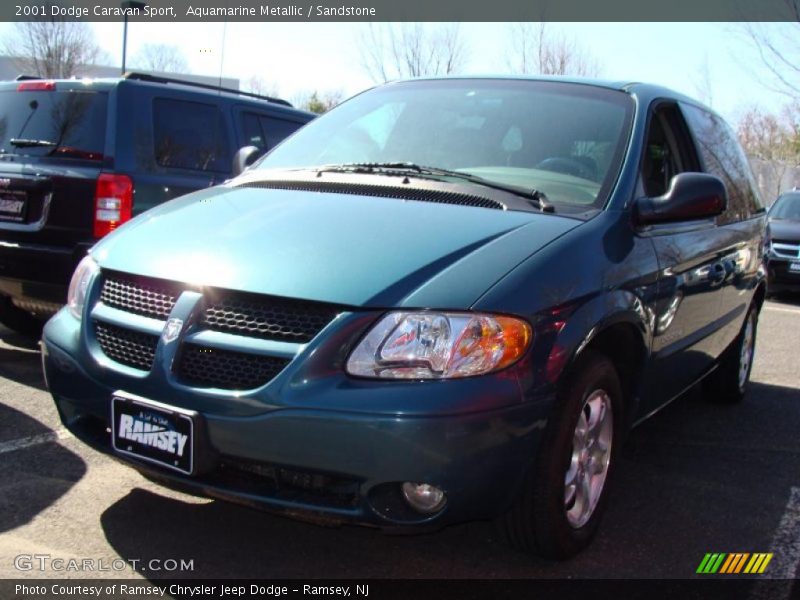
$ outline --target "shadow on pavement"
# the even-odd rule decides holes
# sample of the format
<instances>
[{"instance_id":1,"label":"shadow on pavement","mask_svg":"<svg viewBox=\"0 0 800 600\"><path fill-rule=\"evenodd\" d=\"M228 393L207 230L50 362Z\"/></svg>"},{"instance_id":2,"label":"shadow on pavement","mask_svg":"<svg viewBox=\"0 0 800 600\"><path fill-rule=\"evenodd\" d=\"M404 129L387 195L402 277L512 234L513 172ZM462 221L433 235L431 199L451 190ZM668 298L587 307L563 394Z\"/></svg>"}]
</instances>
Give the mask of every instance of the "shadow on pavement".
<instances>
[{"instance_id":1,"label":"shadow on pavement","mask_svg":"<svg viewBox=\"0 0 800 600\"><path fill-rule=\"evenodd\" d=\"M800 485L800 453L796 452L800 418L798 391L788 388L754 383L748 399L739 406L723 406L704 403L699 390L692 391L632 432L619 463L608 512L592 546L573 560L561 563L548 562L516 552L505 546L490 522L479 522L453 526L432 535L389 536L375 530L356 527L327 528L298 522L222 502L190 503L137 488L102 513L101 521L107 540L124 559L177 558L194 559L193 573L144 573L145 577L264 578L526 578L605 577L626 578L692 578L705 552L767 552L792 486Z\"/></svg>"},{"instance_id":2,"label":"shadow on pavement","mask_svg":"<svg viewBox=\"0 0 800 600\"><path fill-rule=\"evenodd\" d=\"M783 292L770 297L769 299L772 303L781 305L785 305L789 307L800 307L800 293Z\"/></svg>"},{"instance_id":3,"label":"shadow on pavement","mask_svg":"<svg viewBox=\"0 0 800 600\"><path fill-rule=\"evenodd\" d=\"M87 468L83 460L76 454L56 443L54 432L37 421L14 409L0 403L0 532L4 532L26 524L61 497L85 475ZM15 442L23 439L40 443L29 447L17 447Z\"/></svg>"},{"instance_id":4,"label":"shadow on pavement","mask_svg":"<svg viewBox=\"0 0 800 600\"><path fill-rule=\"evenodd\" d=\"M46 390L41 364L41 359L38 339L27 337L9 330L4 327L0 326L0 376L24 385L33 387L42 390Z\"/></svg>"}]
</instances>

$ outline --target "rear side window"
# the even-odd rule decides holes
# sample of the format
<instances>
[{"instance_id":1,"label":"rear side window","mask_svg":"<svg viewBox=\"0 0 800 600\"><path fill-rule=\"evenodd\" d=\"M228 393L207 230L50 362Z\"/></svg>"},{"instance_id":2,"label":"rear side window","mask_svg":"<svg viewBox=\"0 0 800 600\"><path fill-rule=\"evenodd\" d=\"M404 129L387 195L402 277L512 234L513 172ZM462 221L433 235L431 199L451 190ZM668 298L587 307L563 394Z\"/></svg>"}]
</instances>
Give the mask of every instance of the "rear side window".
<instances>
[{"instance_id":1,"label":"rear side window","mask_svg":"<svg viewBox=\"0 0 800 600\"><path fill-rule=\"evenodd\" d=\"M13 90L0 92L0 150L4 153L41 157L71 158L98 161L103 159L106 125L107 93L81 89L73 90L56 90L28 91Z\"/></svg>"},{"instance_id":2,"label":"rear side window","mask_svg":"<svg viewBox=\"0 0 800 600\"><path fill-rule=\"evenodd\" d=\"M255 146L264 153L271 149L302 126L301 123L285 120L251 112L242 112L240 116L240 123L244 144Z\"/></svg>"},{"instance_id":3,"label":"rear side window","mask_svg":"<svg viewBox=\"0 0 800 600\"><path fill-rule=\"evenodd\" d=\"M154 151L157 164L164 167L225 173L229 172L232 158L227 132L221 111L216 105L162 98L156 98L153 107L154 131Z\"/></svg>"},{"instance_id":4,"label":"rear side window","mask_svg":"<svg viewBox=\"0 0 800 600\"><path fill-rule=\"evenodd\" d=\"M733 132L725 122L714 114L692 105L682 105L683 111L694 133L696 142L707 172L719 177L725 184L728 194L728 208L720 218L720 223L727 223L745 220L763 209L747 159Z\"/></svg>"}]
</instances>

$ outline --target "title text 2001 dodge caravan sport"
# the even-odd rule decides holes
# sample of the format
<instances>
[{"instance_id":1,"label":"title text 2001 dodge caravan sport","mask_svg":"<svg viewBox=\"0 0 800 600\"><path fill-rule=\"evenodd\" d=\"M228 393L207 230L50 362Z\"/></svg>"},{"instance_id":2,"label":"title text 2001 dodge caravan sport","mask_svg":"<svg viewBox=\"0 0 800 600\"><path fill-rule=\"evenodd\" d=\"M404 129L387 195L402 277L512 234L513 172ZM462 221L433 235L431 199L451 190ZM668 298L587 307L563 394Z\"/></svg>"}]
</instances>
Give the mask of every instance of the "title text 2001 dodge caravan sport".
<instances>
[{"instance_id":1,"label":"title text 2001 dodge caravan sport","mask_svg":"<svg viewBox=\"0 0 800 600\"><path fill-rule=\"evenodd\" d=\"M64 424L78 437L167 485L317 520L361 523L388 529L428 529L463 520L499 517L515 546L550 557L569 557L588 544L596 533L625 431L702 379L710 399L739 401L747 391L760 306L765 296L764 216L746 160L729 127L713 112L668 90L647 85L528 79L456 78L389 83L357 96L301 129L248 169L222 186L188 195L142 214L96 245L74 274L67 305L45 327L43 357L47 380Z\"/></svg>"}]
</instances>

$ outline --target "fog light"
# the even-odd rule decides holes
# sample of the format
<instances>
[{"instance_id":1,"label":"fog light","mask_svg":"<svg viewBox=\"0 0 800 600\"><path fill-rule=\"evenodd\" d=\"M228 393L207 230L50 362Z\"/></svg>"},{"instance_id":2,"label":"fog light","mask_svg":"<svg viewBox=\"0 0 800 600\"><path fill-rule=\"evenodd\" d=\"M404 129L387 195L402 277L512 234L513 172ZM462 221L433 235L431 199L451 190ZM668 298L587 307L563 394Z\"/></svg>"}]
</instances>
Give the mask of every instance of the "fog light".
<instances>
[{"instance_id":1,"label":"fog light","mask_svg":"<svg viewBox=\"0 0 800 600\"><path fill-rule=\"evenodd\" d=\"M418 483L406 482L402 484L402 492L405 499L412 508L421 513L428 514L434 513L441 509L444 505L446 500L444 492L435 486L424 483Z\"/></svg>"}]
</instances>

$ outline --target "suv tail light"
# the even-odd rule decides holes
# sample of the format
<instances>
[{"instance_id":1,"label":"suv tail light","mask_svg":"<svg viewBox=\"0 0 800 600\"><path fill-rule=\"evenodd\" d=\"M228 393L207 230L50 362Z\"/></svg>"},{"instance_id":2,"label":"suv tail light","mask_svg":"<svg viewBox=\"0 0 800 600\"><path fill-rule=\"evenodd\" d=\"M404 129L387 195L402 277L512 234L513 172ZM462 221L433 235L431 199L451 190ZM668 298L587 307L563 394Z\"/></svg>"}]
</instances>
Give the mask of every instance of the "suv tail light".
<instances>
[{"instance_id":1,"label":"suv tail light","mask_svg":"<svg viewBox=\"0 0 800 600\"><path fill-rule=\"evenodd\" d=\"M96 187L95 202L94 237L100 238L106 235L131 218L132 214L133 192L133 184L131 178L125 175L102 173L98 178Z\"/></svg>"}]
</instances>

